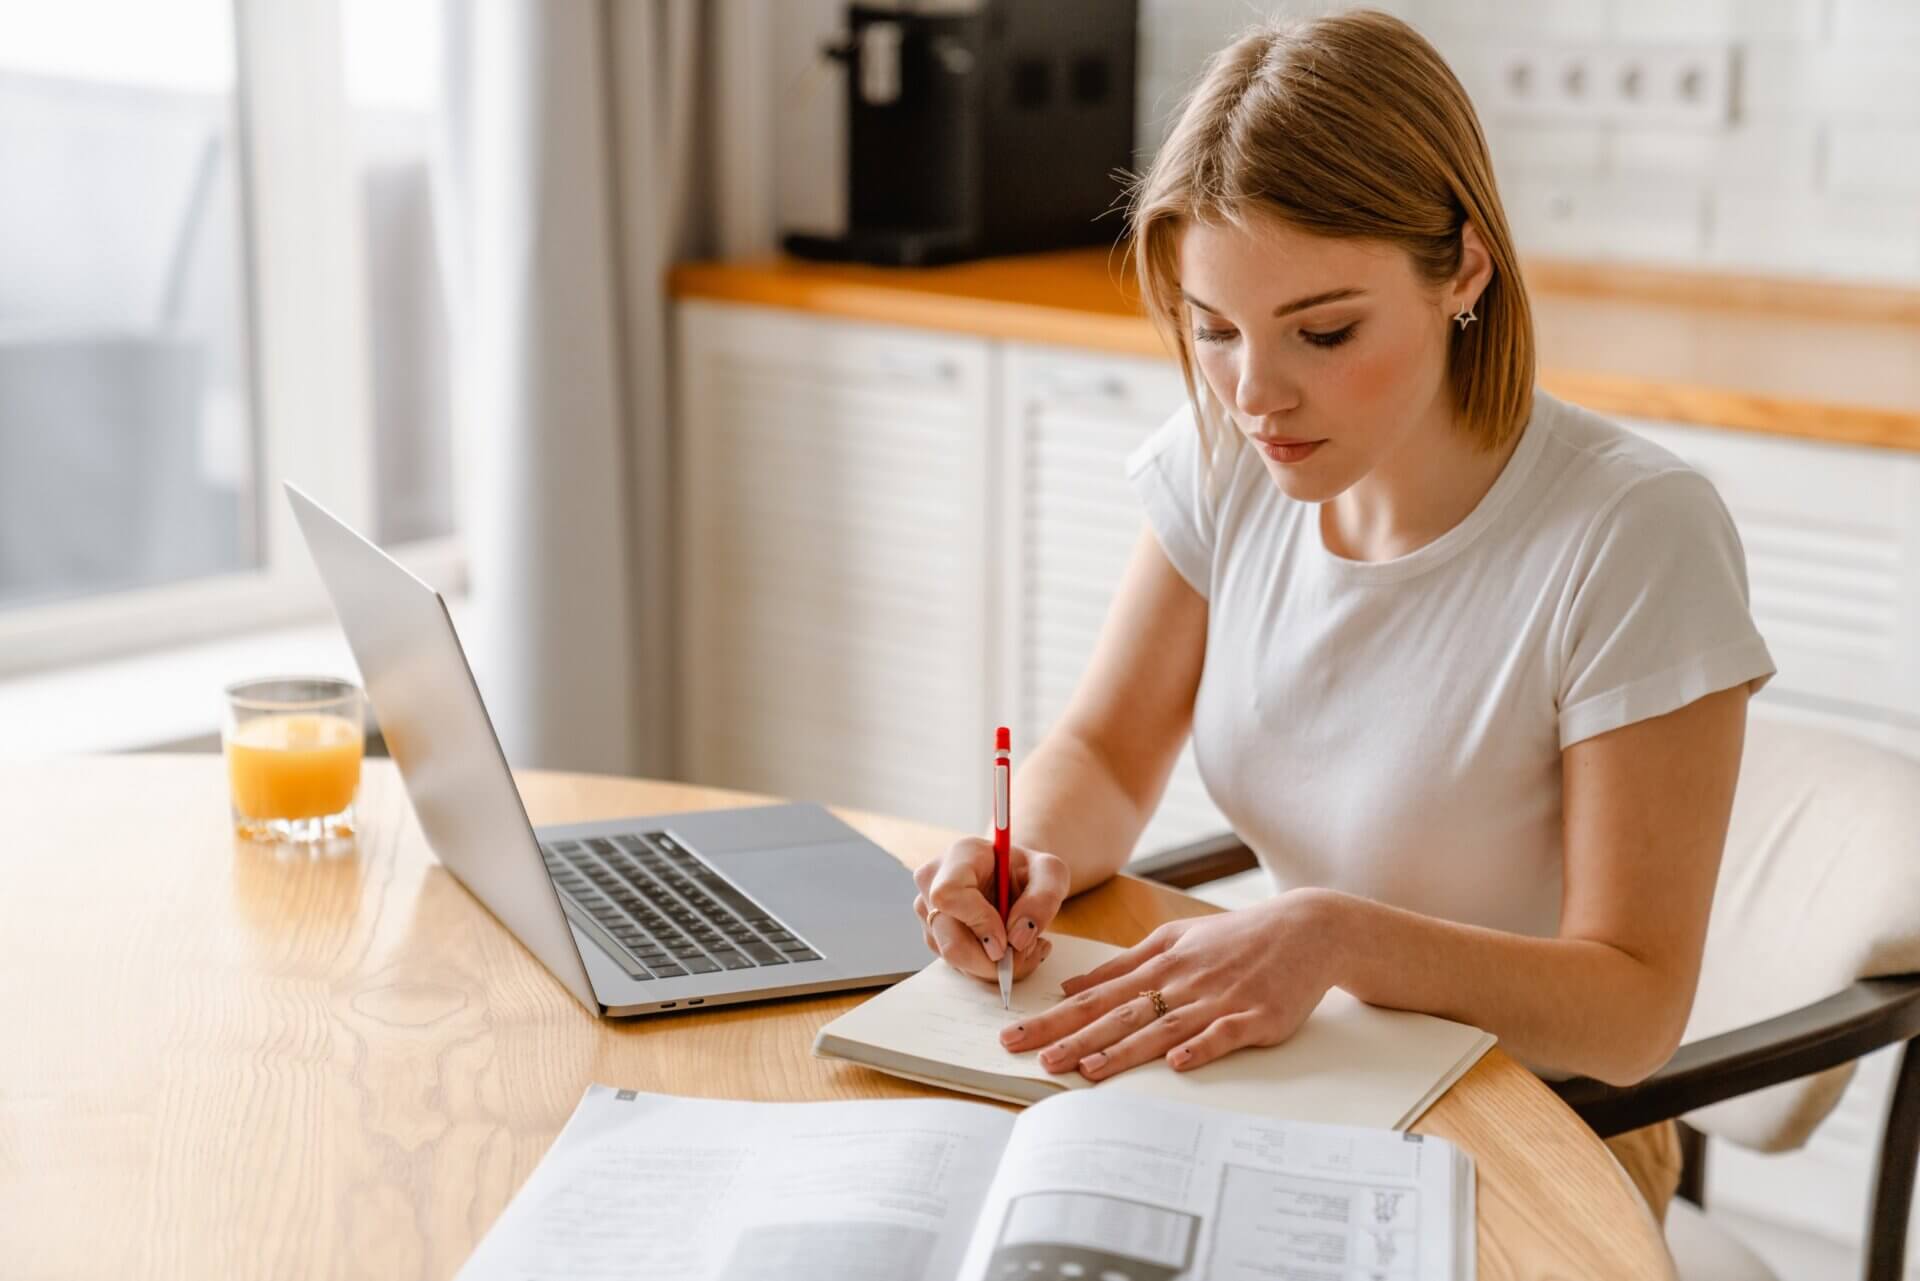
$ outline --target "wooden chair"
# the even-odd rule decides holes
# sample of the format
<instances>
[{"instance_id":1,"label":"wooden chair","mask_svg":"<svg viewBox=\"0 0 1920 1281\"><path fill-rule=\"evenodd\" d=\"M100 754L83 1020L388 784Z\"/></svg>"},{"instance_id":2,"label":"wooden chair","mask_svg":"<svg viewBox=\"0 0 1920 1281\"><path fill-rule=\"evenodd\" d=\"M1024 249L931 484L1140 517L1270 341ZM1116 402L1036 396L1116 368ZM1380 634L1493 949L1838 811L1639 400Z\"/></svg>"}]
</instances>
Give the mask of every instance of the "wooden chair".
<instances>
[{"instance_id":1,"label":"wooden chair","mask_svg":"<svg viewBox=\"0 0 1920 1281\"><path fill-rule=\"evenodd\" d=\"M1902 1275L1920 1137L1920 762L1843 735L1756 718L1751 721L1695 1006L1685 1042L1666 1066L1635 1086L1615 1087L1583 1077L1549 1084L1602 1137L1679 1117L1686 1168L1666 1232L1682 1279L1772 1277L1753 1253L1704 1216L1706 1133L1764 1152L1796 1149L1838 1101L1857 1059L1883 1046L1904 1043L1879 1144L1861 1275L1868 1281L1897 1281ZM1255 855L1229 833L1136 860L1127 871L1183 890L1256 868Z\"/></svg>"}]
</instances>

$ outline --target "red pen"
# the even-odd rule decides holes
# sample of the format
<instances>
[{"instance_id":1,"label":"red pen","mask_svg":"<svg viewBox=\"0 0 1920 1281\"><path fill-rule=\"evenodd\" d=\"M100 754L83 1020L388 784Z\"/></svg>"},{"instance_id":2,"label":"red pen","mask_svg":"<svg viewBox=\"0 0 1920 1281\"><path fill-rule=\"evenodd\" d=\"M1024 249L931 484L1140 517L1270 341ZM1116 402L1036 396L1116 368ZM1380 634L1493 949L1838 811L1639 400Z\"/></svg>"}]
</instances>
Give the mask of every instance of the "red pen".
<instances>
[{"instance_id":1,"label":"red pen","mask_svg":"<svg viewBox=\"0 0 1920 1281\"><path fill-rule=\"evenodd\" d=\"M1012 881L1010 865L1010 730L1003 725L996 730L994 762L994 844L997 909L1005 927L1011 906ZM1009 933L996 967L1003 1008L1010 1008L1012 973L1012 947Z\"/></svg>"}]
</instances>

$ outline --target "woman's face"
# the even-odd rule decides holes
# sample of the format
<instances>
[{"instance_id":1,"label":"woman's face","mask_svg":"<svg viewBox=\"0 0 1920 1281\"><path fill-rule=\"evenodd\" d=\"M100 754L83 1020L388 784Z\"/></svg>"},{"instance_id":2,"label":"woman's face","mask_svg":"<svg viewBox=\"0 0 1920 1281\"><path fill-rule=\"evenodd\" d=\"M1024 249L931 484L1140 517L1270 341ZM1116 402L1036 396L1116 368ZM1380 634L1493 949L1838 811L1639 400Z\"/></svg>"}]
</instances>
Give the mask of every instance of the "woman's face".
<instances>
[{"instance_id":1,"label":"woman's face","mask_svg":"<svg viewBox=\"0 0 1920 1281\"><path fill-rule=\"evenodd\" d=\"M1254 448L1283 492L1302 501L1325 503L1386 463L1418 471L1417 450L1446 447L1452 420L1445 383L1449 312L1444 293L1422 286L1404 249L1383 242L1324 238L1304 233L1270 216L1256 215L1245 227L1187 224L1180 237L1180 276L1197 365L1210 390ZM1290 449L1279 442L1319 442Z\"/></svg>"}]
</instances>

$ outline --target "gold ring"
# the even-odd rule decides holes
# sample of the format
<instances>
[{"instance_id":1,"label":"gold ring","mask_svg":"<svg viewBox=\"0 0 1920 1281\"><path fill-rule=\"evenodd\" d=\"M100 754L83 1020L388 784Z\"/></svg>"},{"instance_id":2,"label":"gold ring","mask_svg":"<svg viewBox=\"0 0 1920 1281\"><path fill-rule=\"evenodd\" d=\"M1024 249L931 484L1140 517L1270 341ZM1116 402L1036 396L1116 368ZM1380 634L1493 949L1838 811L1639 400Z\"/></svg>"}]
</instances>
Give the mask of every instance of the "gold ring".
<instances>
[{"instance_id":1,"label":"gold ring","mask_svg":"<svg viewBox=\"0 0 1920 1281\"><path fill-rule=\"evenodd\" d=\"M1167 1014L1169 1008L1162 994L1157 989L1145 989L1138 994L1149 998L1153 1007L1155 1018L1163 1017Z\"/></svg>"}]
</instances>

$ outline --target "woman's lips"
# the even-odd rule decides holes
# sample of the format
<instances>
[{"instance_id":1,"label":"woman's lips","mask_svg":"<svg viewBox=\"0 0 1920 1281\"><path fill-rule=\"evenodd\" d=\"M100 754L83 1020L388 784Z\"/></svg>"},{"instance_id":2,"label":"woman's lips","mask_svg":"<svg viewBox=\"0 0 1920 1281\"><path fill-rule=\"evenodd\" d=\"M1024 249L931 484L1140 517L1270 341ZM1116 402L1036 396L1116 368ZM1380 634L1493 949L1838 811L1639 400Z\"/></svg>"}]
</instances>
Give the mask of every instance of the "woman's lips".
<instances>
[{"instance_id":1,"label":"woman's lips","mask_svg":"<svg viewBox=\"0 0 1920 1281\"><path fill-rule=\"evenodd\" d=\"M1315 452L1325 440L1305 441L1278 441L1261 438L1255 438L1265 456L1280 463L1295 463L1303 460Z\"/></svg>"}]
</instances>

